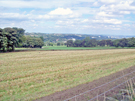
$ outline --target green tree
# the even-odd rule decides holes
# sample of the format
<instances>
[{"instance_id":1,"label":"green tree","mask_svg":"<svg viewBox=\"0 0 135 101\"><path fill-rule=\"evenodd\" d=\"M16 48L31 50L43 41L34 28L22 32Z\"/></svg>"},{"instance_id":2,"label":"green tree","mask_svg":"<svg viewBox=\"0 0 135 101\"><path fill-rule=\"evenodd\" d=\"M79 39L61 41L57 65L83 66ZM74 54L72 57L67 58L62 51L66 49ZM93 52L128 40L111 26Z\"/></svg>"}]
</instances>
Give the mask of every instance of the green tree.
<instances>
[{"instance_id":1,"label":"green tree","mask_svg":"<svg viewBox=\"0 0 135 101\"><path fill-rule=\"evenodd\" d=\"M40 38L44 43L44 39L43 36L40 36Z\"/></svg>"},{"instance_id":2,"label":"green tree","mask_svg":"<svg viewBox=\"0 0 135 101\"><path fill-rule=\"evenodd\" d=\"M60 46L62 44L59 42L58 41L57 46Z\"/></svg>"},{"instance_id":3,"label":"green tree","mask_svg":"<svg viewBox=\"0 0 135 101\"><path fill-rule=\"evenodd\" d=\"M68 40L67 43L67 47L73 47L73 40Z\"/></svg>"},{"instance_id":4,"label":"green tree","mask_svg":"<svg viewBox=\"0 0 135 101\"><path fill-rule=\"evenodd\" d=\"M128 43L127 46L130 47L135 47L135 38L133 37L128 39Z\"/></svg>"},{"instance_id":5,"label":"green tree","mask_svg":"<svg viewBox=\"0 0 135 101\"><path fill-rule=\"evenodd\" d=\"M11 28L4 28L5 34L7 38L7 49L9 52L11 47L12 51L14 51L15 47L18 43L19 42L19 38L17 34L16 30L15 30Z\"/></svg>"},{"instance_id":6,"label":"green tree","mask_svg":"<svg viewBox=\"0 0 135 101\"><path fill-rule=\"evenodd\" d=\"M24 35L25 30L21 28L13 27L12 29L16 30L17 35L18 39L18 44L17 45L18 47L22 47L22 43L25 42L26 39Z\"/></svg>"},{"instance_id":7,"label":"green tree","mask_svg":"<svg viewBox=\"0 0 135 101\"><path fill-rule=\"evenodd\" d=\"M35 45L33 46L36 47L40 47L41 48L44 44L44 42L39 38L34 38Z\"/></svg>"},{"instance_id":8,"label":"green tree","mask_svg":"<svg viewBox=\"0 0 135 101\"><path fill-rule=\"evenodd\" d=\"M34 48L35 42L34 42L34 38L29 36L26 36L26 41L24 45L26 45L26 47L31 47L31 48ZM24 47L25 47L25 46Z\"/></svg>"},{"instance_id":9,"label":"green tree","mask_svg":"<svg viewBox=\"0 0 135 101\"><path fill-rule=\"evenodd\" d=\"M7 38L3 29L0 28L0 51L1 49L4 53L6 51L7 45Z\"/></svg>"},{"instance_id":10,"label":"green tree","mask_svg":"<svg viewBox=\"0 0 135 101\"><path fill-rule=\"evenodd\" d=\"M0 27L0 51L2 48L3 37L2 33L3 31Z\"/></svg>"},{"instance_id":11,"label":"green tree","mask_svg":"<svg viewBox=\"0 0 135 101\"><path fill-rule=\"evenodd\" d=\"M118 47L119 47L119 39L117 39L113 41L113 46Z\"/></svg>"},{"instance_id":12,"label":"green tree","mask_svg":"<svg viewBox=\"0 0 135 101\"><path fill-rule=\"evenodd\" d=\"M33 48L40 47L41 48L44 44L44 42L39 38L28 36L26 36L26 40L23 44L23 47L28 47Z\"/></svg>"},{"instance_id":13,"label":"green tree","mask_svg":"<svg viewBox=\"0 0 135 101\"><path fill-rule=\"evenodd\" d=\"M83 40L82 45L84 47L89 47L89 45L90 37L87 37Z\"/></svg>"},{"instance_id":14,"label":"green tree","mask_svg":"<svg viewBox=\"0 0 135 101\"><path fill-rule=\"evenodd\" d=\"M51 43L48 43L49 46L53 46L53 43L49 42Z\"/></svg>"},{"instance_id":15,"label":"green tree","mask_svg":"<svg viewBox=\"0 0 135 101\"><path fill-rule=\"evenodd\" d=\"M119 45L121 47L127 47L128 43L128 40L125 38L121 39L120 38Z\"/></svg>"},{"instance_id":16,"label":"green tree","mask_svg":"<svg viewBox=\"0 0 135 101\"><path fill-rule=\"evenodd\" d=\"M106 45L109 46L113 46L113 44L112 40L106 40Z\"/></svg>"},{"instance_id":17,"label":"green tree","mask_svg":"<svg viewBox=\"0 0 135 101\"><path fill-rule=\"evenodd\" d=\"M24 34L24 30L21 28L12 28L8 27L3 29L0 28L0 50L5 51L14 51L15 47L25 40Z\"/></svg>"},{"instance_id":18,"label":"green tree","mask_svg":"<svg viewBox=\"0 0 135 101\"><path fill-rule=\"evenodd\" d=\"M86 37L82 42L83 43L81 43L83 47L93 47L97 46L97 42L96 39L90 39L90 37Z\"/></svg>"},{"instance_id":19,"label":"green tree","mask_svg":"<svg viewBox=\"0 0 135 101\"><path fill-rule=\"evenodd\" d=\"M100 46L104 46L108 44L107 43L106 40L102 40L98 42L99 47Z\"/></svg>"},{"instance_id":20,"label":"green tree","mask_svg":"<svg viewBox=\"0 0 135 101\"><path fill-rule=\"evenodd\" d=\"M74 43L74 47L81 47L82 45L82 41L80 40L76 40Z\"/></svg>"}]
</instances>

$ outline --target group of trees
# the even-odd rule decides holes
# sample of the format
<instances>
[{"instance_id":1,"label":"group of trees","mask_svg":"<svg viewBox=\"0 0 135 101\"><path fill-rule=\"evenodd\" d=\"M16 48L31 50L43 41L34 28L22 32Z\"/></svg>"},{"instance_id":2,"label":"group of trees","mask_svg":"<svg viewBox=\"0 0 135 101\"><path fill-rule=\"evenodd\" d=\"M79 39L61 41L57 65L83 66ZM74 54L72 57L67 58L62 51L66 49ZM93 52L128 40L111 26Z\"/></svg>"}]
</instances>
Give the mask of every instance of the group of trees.
<instances>
[{"instance_id":1,"label":"group of trees","mask_svg":"<svg viewBox=\"0 0 135 101\"><path fill-rule=\"evenodd\" d=\"M61 46L66 45L66 43L60 42L59 43L58 41L57 46Z\"/></svg>"},{"instance_id":2,"label":"group of trees","mask_svg":"<svg viewBox=\"0 0 135 101\"><path fill-rule=\"evenodd\" d=\"M28 36L24 36L24 34L25 30L21 28L14 27L12 28L8 27L3 29L0 28L0 51L4 51L2 52L9 51L14 51L15 49L15 47L40 47L40 48L44 45L43 38L44 37L37 38Z\"/></svg>"},{"instance_id":3,"label":"group of trees","mask_svg":"<svg viewBox=\"0 0 135 101\"><path fill-rule=\"evenodd\" d=\"M40 47L41 48L44 44L42 37L38 38L29 36L24 37L26 38L24 43L23 43L22 47L28 47L33 48Z\"/></svg>"},{"instance_id":4,"label":"group of trees","mask_svg":"<svg viewBox=\"0 0 135 101\"><path fill-rule=\"evenodd\" d=\"M24 34L25 30L21 28L7 28L1 29L0 27L0 50L3 51L14 51L15 47L16 46L17 46L23 42L24 38Z\"/></svg>"},{"instance_id":5,"label":"group of trees","mask_svg":"<svg viewBox=\"0 0 135 101\"><path fill-rule=\"evenodd\" d=\"M83 40L75 40L77 41L69 40L67 42L67 47L89 47L104 46L108 46L123 47L135 47L135 38L126 38L128 39L124 38L122 39L108 40L110 39L106 40L101 40L91 39L88 37L87 37Z\"/></svg>"}]
</instances>

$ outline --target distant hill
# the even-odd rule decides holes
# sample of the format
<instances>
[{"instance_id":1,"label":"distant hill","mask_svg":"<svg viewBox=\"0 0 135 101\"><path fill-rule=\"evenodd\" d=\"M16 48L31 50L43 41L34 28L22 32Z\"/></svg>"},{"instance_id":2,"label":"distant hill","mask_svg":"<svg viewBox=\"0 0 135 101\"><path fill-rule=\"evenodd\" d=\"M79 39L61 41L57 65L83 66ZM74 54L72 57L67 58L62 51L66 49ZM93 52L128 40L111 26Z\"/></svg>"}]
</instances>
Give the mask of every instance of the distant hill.
<instances>
[{"instance_id":1,"label":"distant hill","mask_svg":"<svg viewBox=\"0 0 135 101\"><path fill-rule=\"evenodd\" d=\"M117 39L124 38L124 36L112 36L108 35L110 36L104 35L95 35L81 34L66 34L52 33L28 33L28 32L24 34L26 35L33 36L34 37L38 37L43 36L45 42L48 42L46 41L56 43L56 42L60 42L64 41L62 42L69 40L69 39L78 40L76 39L82 40L87 37L90 37L90 39L102 40L105 39Z\"/></svg>"}]
</instances>

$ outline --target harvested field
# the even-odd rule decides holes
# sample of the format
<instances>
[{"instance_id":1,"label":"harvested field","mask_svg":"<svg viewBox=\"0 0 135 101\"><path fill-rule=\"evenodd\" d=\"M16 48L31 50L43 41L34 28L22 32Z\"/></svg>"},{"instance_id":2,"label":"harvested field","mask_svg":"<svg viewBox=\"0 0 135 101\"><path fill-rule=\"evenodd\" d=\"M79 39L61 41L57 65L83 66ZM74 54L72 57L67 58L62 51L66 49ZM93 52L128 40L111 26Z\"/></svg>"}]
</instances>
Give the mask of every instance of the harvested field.
<instances>
[{"instance_id":1,"label":"harvested field","mask_svg":"<svg viewBox=\"0 0 135 101\"><path fill-rule=\"evenodd\" d=\"M111 100L107 100L107 99L105 100L105 97L113 97L118 93L119 93L121 89L123 89L127 88L127 83L122 84L124 83L122 82L124 82L132 78L134 78L131 80L135 81L135 66L133 66L131 67L118 72L112 74L108 76L102 77L101 78L88 83L79 85L70 89L65 90L60 92L57 92L51 95L44 97L40 98L42 99L38 99L35 101L106 101L106 100L109 101L113 101ZM112 100L114 101L116 101L117 100ZM117 88L114 88L115 87Z\"/></svg>"},{"instance_id":2,"label":"harvested field","mask_svg":"<svg viewBox=\"0 0 135 101\"><path fill-rule=\"evenodd\" d=\"M71 88L72 87L92 81L119 71L135 65L135 50L133 49L119 49L115 50L95 50L73 51L40 51L22 52L18 52L6 53L0 54L0 100L32 100L40 98L54 93L60 91Z\"/></svg>"}]
</instances>

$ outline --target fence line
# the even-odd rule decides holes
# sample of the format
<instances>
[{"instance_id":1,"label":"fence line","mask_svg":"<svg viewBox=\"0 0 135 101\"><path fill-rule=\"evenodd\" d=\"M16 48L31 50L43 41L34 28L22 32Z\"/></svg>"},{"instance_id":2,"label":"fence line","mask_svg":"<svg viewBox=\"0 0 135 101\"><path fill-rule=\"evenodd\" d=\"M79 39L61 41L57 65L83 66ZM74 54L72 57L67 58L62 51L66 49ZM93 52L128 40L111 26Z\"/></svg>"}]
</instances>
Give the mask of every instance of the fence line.
<instances>
[{"instance_id":1,"label":"fence line","mask_svg":"<svg viewBox=\"0 0 135 101\"><path fill-rule=\"evenodd\" d=\"M117 78L113 80L99 86L92 89L79 94L65 100L63 101L67 101L77 97L84 94L94 90L108 84L122 78L131 74L135 72L134 70L133 72L131 72L127 74Z\"/></svg>"},{"instance_id":2,"label":"fence line","mask_svg":"<svg viewBox=\"0 0 135 101\"><path fill-rule=\"evenodd\" d=\"M91 101L97 98L98 97L99 97L104 94L116 88L129 81L130 80L134 79L135 77L135 75L133 78L129 79L118 85L104 92L99 95L98 95L93 98L87 101Z\"/></svg>"}]
</instances>

